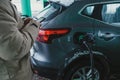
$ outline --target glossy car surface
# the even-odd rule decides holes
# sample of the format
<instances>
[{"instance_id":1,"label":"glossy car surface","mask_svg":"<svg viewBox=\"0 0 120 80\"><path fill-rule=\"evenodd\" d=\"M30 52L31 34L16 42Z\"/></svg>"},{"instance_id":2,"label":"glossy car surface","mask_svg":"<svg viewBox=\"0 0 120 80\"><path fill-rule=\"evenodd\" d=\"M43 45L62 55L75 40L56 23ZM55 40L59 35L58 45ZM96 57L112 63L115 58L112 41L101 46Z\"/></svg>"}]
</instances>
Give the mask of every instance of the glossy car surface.
<instances>
[{"instance_id":1,"label":"glossy car surface","mask_svg":"<svg viewBox=\"0 0 120 80\"><path fill-rule=\"evenodd\" d=\"M42 23L42 27L40 29L39 34L35 43L31 50L31 60L33 71L40 75L41 76L49 78L52 80L60 80L58 79L67 80L91 80L90 57L89 52L86 48L81 49L81 45L79 43L80 38L82 34L92 34L94 38L94 44L92 44L92 49L94 56L94 66L93 70L94 70L95 79L93 80L105 80L109 73L111 74L120 73L120 63L119 65L120 57L120 0L77 0L69 6L62 5L57 3L53 2L44 9L37 17L40 21L43 20L41 23ZM80 74L78 76L78 73L82 73Z\"/></svg>"}]
</instances>

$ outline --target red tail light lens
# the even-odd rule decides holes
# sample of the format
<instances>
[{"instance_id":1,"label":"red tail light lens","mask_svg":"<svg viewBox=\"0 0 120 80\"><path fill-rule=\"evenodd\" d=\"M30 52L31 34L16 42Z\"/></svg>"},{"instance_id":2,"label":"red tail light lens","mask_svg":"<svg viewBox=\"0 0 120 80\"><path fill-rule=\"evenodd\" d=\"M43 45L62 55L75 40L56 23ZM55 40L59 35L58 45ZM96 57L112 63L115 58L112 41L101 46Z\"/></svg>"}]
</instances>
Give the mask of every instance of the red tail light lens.
<instances>
[{"instance_id":1,"label":"red tail light lens","mask_svg":"<svg viewBox=\"0 0 120 80\"><path fill-rule=\"evenodd\" d=\"M57 38L66 34L69 33L70 29L40 29L39 34L37 38L37 41L48 43L51 43L53 39Z\"/></svg>"}]
</instances>

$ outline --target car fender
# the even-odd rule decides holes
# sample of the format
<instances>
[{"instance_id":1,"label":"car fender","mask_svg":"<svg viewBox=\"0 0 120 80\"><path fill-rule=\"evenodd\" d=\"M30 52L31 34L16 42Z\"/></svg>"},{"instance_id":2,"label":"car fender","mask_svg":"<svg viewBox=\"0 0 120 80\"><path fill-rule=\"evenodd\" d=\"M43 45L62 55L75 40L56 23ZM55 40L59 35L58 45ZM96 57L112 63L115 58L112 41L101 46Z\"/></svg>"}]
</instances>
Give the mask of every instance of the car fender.
<instances>
[{"instance_id":1,"label":"car fender","mask_svg":"<svg viewBox=\"0 0 120 80\"><path fill-rule=\"evenodd\" d=\"M77 50L73 51L69 54L71 55L68 55L65 59L64 67L68 66L69 64L78 59L82 59L86 57L89 57L90 56L89 53L90 55L89 51L82 51L78 50L76 51ZM92 51L94 55L94 57L96 57L100 59L100 58L104 59L108 61L107 57L102 53L97 51Z\"/></svg>"},{"instance_id":2,"label":"car fender","mask_svg":"<svg viewBox=\"0 0 120 80\"><path fill-rule=\"evenodd\" d=\"M85 58L90 58L89 51L82 51L78 49L76 50L75 50L69 53L71 55L67 55L65 59L64 67L60 70L59 74L62 74L58 76L60 76L60 77L64 76L65 72L70 68L70 66L75 64L76 62L76 61L80 60L78 61L82 60L80 61L87 59ZM106 61L108 63L103 62L103 64L106 68L107 66L109 71L109 62L107 58L103 53L96 51L92 51L94 55L94 58L98 58L97 59L102 61ZM63 73L64 73L64 74L63 75Z\"/></svg>"}]
</instances>

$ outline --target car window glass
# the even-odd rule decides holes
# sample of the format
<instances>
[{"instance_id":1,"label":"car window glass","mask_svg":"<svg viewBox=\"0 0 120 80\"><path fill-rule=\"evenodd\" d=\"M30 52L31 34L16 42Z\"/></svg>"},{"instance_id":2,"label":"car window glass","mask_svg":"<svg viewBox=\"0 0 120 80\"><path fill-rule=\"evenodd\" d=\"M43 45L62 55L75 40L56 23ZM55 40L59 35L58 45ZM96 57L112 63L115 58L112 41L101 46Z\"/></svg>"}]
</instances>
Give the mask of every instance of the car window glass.
<instances>
[{"instance_id":1,"label":"car window glass","mask_svg":"<svg viewBox=\"0 0 120 80\"><path fill-rule=\"evenodd\" d=\"M120 26L120 3L110 3L108 4L96 4L91 6L87 6L82 12L83 15L93 18L103 21L107 23L112 23L110 24L118 25L119 24Z\"/></svg>"},{"instance_id":2,"label":"car window glass","mask_svg":"<svg viewBox=\"0 0 120 80\"><path fill-rule=\"evenodd\" d=\"M33 16L38 20L40 20L44 18L46 21L51 19L57 15L55 14L58 14L60 10L59 10L61 6L61 5L54 3L52 3L47 6L41 11L39 11L41 12L37 14L39 15ZM62 7L63 7L63 6L62 5Z\"/></svg>"},{"instance_id":3,"label":"car window glass","mask_svg":"<svg viewBox=\"0 0 120 80\"><path fill-rule=\"evenodd\" d=\"M102 20L109 23L120 23L120 3L115 3L113 4L109 4L103 5L102 14Z\"/></svg>"},{"instance_id":4,"label":"car window glass","mask_svg":"<svg viewBox=\"0 0 120 80\"><path fill-rule=\"evenodd\" d=\"M94 6L89 6L85 8L82 13L83 14L87 16L91 16L93 12L94 8Z\"/></svg>"},{"instance_id":5,"label":"car window glass","mask_svg":"<svg viewBox=\"0 0 120 80\"><path fill-rule=\"evenodd\" d=\"M36 16L35 17L39 19L40 17L45 15L51 7L51 5L47 5L49 6L46 6L43 10L39 12L40 13Z\"/></svg>"}]
</instances>

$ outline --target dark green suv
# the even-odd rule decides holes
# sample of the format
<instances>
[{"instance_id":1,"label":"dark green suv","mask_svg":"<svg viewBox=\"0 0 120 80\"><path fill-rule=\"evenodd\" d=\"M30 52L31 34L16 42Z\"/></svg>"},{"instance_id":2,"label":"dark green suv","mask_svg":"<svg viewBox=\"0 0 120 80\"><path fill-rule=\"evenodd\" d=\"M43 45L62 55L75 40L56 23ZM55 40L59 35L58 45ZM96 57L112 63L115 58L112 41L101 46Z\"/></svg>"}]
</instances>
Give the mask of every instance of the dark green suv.
<instances>
[{"instance_id":1,"label":"dark green suv","mask_svg":"<svg viewBox=\"0 0 120 80\"><path fill-rule=\"evenodd\" d=\"M94 78L93 80L107 80L108 76L111 74L116 74L116 75L120 73L120 62L119 64L120 58L120 0L75 0L69 5L65 5L59 2L54 2L54 0L52 0L50 3L37 17L39 20L43 19L43 22L41 22L42 26L40 29L39 34L35 43L34 44L33 48L31 50L31 60L33 71L39 75L45 77L49 78L52 80L92 80L92 78ZM91 44L91 48L93 56L92 55L93 58L90 58L90 50L81 44L83 40L84 36L89 34L91 34L93 39L94 39L93 43ZM91 70L91 59L93 60L93 67ZM89 37L88 40L90 39ZM94 76L91 75L93 74Z\"/></svg>"}]
</instances>

